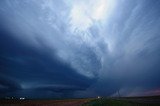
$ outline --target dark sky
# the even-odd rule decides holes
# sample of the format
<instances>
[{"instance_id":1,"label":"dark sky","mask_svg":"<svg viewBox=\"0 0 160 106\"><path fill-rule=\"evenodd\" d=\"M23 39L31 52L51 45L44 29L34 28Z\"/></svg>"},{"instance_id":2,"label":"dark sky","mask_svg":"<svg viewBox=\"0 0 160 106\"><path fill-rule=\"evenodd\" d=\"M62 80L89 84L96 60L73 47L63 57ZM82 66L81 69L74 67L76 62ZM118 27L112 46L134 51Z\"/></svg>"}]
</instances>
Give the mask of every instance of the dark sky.
<instances>
[{"instance_id":1,"label":"dark sky","mask_svg":"<svg viewBox=\"0 0 160 106\"><path fill-rule=\"evenodd\" d=\"M160 0L0 0L0 97L12 96L34 98L49 98L94 97L99 95L102 96L117 96L117 90L123 96L156 95L160 95L160 12Z\"/></svg>"}]
</instances>

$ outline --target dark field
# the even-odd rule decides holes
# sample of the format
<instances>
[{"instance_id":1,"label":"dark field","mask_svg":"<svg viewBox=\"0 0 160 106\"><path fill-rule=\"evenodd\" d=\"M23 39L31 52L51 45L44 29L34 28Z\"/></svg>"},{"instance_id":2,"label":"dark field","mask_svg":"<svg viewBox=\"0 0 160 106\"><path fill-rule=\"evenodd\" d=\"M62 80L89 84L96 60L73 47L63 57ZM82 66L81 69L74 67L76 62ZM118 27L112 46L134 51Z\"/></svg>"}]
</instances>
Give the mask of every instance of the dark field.
<instances>
[{"instance_id":1,"label":"dark field","mask_svg":"<svg viewBox=\"0 0 160 106\"><path fill-rule=\"evenodd\" d=\"M73 99L59 100L0 100L0 106L81 106L81 105L86 103L94 99L90 99L86 98L88 99Z\"/></svg>"},{"instance_id":2,"label":"dark field","mask_svg":"<svg viewBox=\"0 0 160 106\"><path fill-rule=\"evenodd\" d=\"M124 98L126 97L116 98L105 98L92 100L88 103L81 105L84 106L160 106L160 96L154 96L150 97L128 97Z\"/></svg>"},{"instance_id":3,"label":"dark field","mask_svg":"<svg viewBox=\"0 0 160 106\"><path fill-rule=\"evenodd\" d=\"M153 96L151 97L136 97L120 98L104 98L98 99L94 98L78 99L73 99L57 100L0 100L0 106L160 106L160 96Z\"/></svg>"}]
</instances>

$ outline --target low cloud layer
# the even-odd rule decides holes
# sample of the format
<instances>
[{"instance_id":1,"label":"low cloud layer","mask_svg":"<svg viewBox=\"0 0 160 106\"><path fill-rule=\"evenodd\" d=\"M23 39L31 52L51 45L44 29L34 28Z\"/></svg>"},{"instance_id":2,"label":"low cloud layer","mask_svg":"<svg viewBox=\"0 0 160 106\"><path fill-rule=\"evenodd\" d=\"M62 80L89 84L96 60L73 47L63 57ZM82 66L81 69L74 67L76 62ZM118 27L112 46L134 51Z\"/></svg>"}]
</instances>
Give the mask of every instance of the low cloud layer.
<instances>
[{"instance_id":1,"label":"low cloud layer","mask_svg":"<svg viewBox=\"0 0 160 106\"><path fill-rule=\"evenodd\" d=\"M148 1L144 0L139 1L137 0L87 0L76 1L68 0L1 0L0 3L0 81L0 91L6 91L1 97L6 95L27 96L32 98L51 97L87 97L100 95L105 96L116 96L116 92L119 90L122 96L148 95L152 95L152 93L146 94L147 91L153 92L159 90L160 86L159 84L160 80L159 76L160 72L160 55L160 37L159 33L160 21L160 2L157 0ZM12 90L5 90L6 86L11 86ZM13 83L7 83L9 79L13 79ZM41 94L38 92L44 92Z\"/></svg>"}]
</instances>

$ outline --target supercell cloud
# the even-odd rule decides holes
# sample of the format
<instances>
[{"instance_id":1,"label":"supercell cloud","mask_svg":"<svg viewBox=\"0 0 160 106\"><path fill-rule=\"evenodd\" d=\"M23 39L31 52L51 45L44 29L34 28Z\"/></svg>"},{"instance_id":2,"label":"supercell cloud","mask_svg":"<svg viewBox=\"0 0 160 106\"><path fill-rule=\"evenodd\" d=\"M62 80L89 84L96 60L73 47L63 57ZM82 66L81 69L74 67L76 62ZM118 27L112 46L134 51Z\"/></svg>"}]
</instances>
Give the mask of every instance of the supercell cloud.
<instances>
[{"instance_id":1,"label":"supercell cloud","mask_svg":"<svg viewBox=\"0 0 160 106\"><path fill-rule=\"evenodd\" d=\"M0 3L0 81L0 90L1 94L0 97L9 96L14 96L19 97L23 96L32 98L69 97L87 97L100 95L103 96L116 96L118 90L122 96L152 95L160 89L160 80L159 76L160 72L160 21L160 0L99 0L21 0L1 0Z\"/></svg>"}]
</instances>

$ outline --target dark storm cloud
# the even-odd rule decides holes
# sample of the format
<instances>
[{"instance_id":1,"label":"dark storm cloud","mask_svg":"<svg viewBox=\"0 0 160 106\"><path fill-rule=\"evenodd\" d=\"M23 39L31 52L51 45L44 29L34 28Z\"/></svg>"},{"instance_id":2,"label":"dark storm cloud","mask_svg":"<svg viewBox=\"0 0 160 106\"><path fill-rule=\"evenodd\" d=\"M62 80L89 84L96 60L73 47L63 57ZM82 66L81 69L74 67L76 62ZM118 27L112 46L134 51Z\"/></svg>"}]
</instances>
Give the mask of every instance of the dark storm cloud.
<instances>
[{"instance_id":1,"label":"dark storm cloud","mask_svg":"<svg viewBox=\"0 0 160 106\"><path fill-rule=\"evenodd\" d=\"M143 92L154 89L160 89L160 80L159 76L160 72L160 36L159 32L160 24L160 1L156 0L148 1L150 0L108 0L107 11L100 11L97 6L104 7L105 0L94 0L95 4L91 7L92 0L87 1L83 0L81 2L68 0L67 1L63 0L59 1L53 0L38 0L40 1L32 0L0 0L0 20L1 24L0 35L0 74L3 78L0 77L0 88L9 93L6 95L14 95L21 96L25 95L29 97L53 97L53 95L56 97L82 97L102 95L104 96L113 95L119 90L121 94L125 96L132 95L137 95L139 91L143 96ZM12 92L5 90L7 86L15 88ZM10 79L14 79L13 84L7 83ZM96 7L99 12L98 13L94 10ZM97 4L101 1L102 4Z\"/></svg>"},{"instance_id":2,"label":"dark storm cloud","mask_svg":"<svg viewBox=\"0 0 160 106\"><path fill-rule=\"evenodd\" d=\"M36 95L31 95L34 97L38 96L36 94L42 91L44 92L51 91L58 92L63 91L68 92L85 89L91 84L94 79L90 79L81 75L76 73L68 64L61 62L55 58L50 53L47 48L44 47L43 49L39 50L35 50L35 48L28 46L27 46L23 43L12 37L10 32L5 31L5 29L1 27L0 34L0 46L1 50L0 55L1 60L0 61L0 65L1 75L5 75L4 77L0 77L1 91L4 92L8 92L8 96L13 94L20 95L24 94L27 95L25 91L29 93L31 92ZM17 80L17 82L12 81L7 78L11 77ZM58 85L54 86L52 86L56 84L61 84L60 88ZM32 92L36 90L37 93ZM20 94L17 92L21 92L22 94Z\"/></svg>"},{"instance_id":3,"label":"dark storm cloud","mask_svg":"<svg viewBox=\"0 0 160 106\"><path fill-rule=\"evenodd\" d=\"M0 93L1 93L0 97L4 96L7 92L14 92L21 89L21 86L15 81L14 80L16 79L12 79L2 76L1 74L0 79Z\"/></svg>"}]
</instances>

